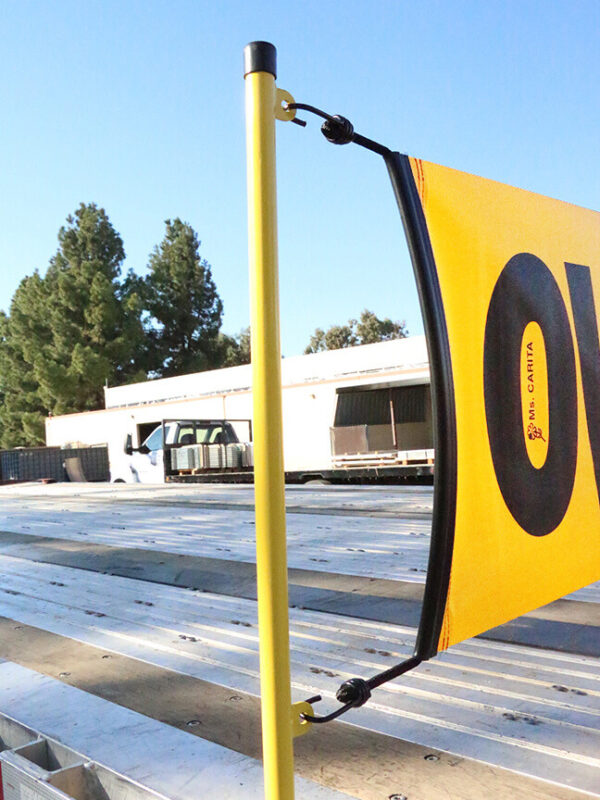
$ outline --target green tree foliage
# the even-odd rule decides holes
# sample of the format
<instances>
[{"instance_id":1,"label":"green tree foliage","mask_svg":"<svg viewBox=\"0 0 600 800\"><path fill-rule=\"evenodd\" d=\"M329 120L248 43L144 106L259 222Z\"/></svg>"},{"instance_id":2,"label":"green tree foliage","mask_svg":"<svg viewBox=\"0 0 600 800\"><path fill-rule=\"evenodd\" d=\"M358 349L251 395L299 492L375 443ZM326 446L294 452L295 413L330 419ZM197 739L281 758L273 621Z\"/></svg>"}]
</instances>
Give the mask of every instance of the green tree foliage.
<instances>
[{"instance_id":1,"label":"green tree foliage","mask_svg":"<svg viewBox=\"0 0 600 800\"><path fill-rule=\"evenodd\" d=\"M103 387L154 377L182 374L222 366L232 366L250 362L250 328L232 337L220 332L223 307L208 264L199 254L200 243L192 227L178 219L166 221L166 234L149 258L149 274L143 279L131 271L121 276L125 255L123 243L104 210L93 204L81 204L58 233L59 246L44 276L37 271L22 280L13 297L8 315L0 311L0 447L43 444L45 440L44 417L101 408L104 403Z\"/></svg>"},{"instance_id":2,"label":"green tree foliage","mask_svg":"<svg viewBox=\"0 0 600 800\"><path fill-rule=\"evenodd\" d=\"M404 338L408 337L408 333L405 320L394 322L388 318L380 319L372 312L366 309L361 313L359 321L352 320L351 322L355 327L358 343L363 344L367 344Z\"/></svg>"},{"instance_id":3,"label":"green tree foliage","mask_svg":"<svg viewBox=\"0 0 600 800\"><path fill-rule=\"evenodd\" d=\"M248 364L251 362L251 331L249 326L233 336L221 333L219 334L220 362L220 366L227 367Z\"/></svg>"},{"instance_id":4,"label":"green tree foliage","mask_svg":"<svg viewBox=\"0 0 600 800\"><path fill-rule=\"evenodd\" d=\"M219 366L223 355L223 343L219 338L223 307L213 280L210 266L199 254L200 243L193 227L178 218L166 221L166 232L161 244L154 249L149 261L149 273L145 281L144 306L147 312L146 331L148 337L149 371L160 377L189 373Z\"/></svg>"},{"instance_id":5,"label":"green tree foliage","mask_svg":"<svg viewBox=\"0 0 600 800\"><path fill-rule=\"evenodd\" d=\"M339 349L356 345L358 341L351 325L333 325L326 331L318 327L311 337L310 341L304 352L308 354L329 350Z\"/></svg>"},{"instance_id":6,"label":"green tree foliage","mask_svg":"<svg viewBox=\"0 0 600 800\"><path fill-rule=\"evenodd\" d=\"M35 347L29 346L34 337L43 336L47 330L44 325L45 315L35 316L34 309L43 309L41 290L42 280L37 272L32 276L24 279L18 287L12 300L10 318L2 312L0 318L0 375L2 398L0 409L0 444L4 449L27 444L34 445L44 443L44 416L48 413L38 394L39 385L36 379L33 364L27 360L25 353L31 358Z\"/></svg>"},{"instance_id":7,"label":"green tree foliage","mask_svg":"<svg viewBox=\"0 0 600 800\"><path fill-rule=\"evenodd\" d=\"M59 249L51 261L46 277L49 291L52 350L39 368L41 395L53 413L65 413L99 407L103 401L103 387L105 383L122 383L140 376L137 362L142 346L143 331L139 320L140 300L132 289L131 278L126 284L120 282L121 268L125 255L122 240L110 222L104 210L94 204L82 205L59 232Z\"/></svg>"},{"instance_id":8,"label":"green tree foliage","mask_svg":"<svg viewBox=\"0 0 600 800\"><path fill-rule=\"evenodd\" d=\"M357 345L374 343L394 339L405 338L408 334L405 321L394 322L388 318L380 319L372 312L366 309L361 314L359 319L350 319L346 325L333 325L327 331L317 328L313 334L308 345L305 350L307 354L330 350L340 349Z\"/></svg>"},{"instance_id":9,"label":"green tree foliage","mask_svg":"<svg viewBox=\"0 0 600 800\"><path fill-rule=\"evenodd\" d=\"M120 281L121 266L125 256L122 241L103 210L92 204L82 204L58 233L59 247L44 278L37 272L22 281L13 298L9 316L0 320L0 371L5 402L0 414L3 447L43 443L44 418L48 413L61 414L93 409L103 406L103 387L105 382L120 383L145 377L139 366L143 357L143 332L140 320L141 301L136 292L137 284L132 277L124 282Z\"/></svg>"}]
</instances>

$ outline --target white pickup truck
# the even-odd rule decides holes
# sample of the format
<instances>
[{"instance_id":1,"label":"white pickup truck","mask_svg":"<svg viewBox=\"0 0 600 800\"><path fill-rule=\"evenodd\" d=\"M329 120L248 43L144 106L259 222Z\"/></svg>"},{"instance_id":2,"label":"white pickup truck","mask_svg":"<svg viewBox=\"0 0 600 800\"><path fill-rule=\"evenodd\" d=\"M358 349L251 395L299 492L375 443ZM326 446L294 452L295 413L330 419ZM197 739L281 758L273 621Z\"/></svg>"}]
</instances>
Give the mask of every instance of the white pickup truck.
<instances>
[{"instance_id":1,"label":"white pickup truck","mask_svg":"<svg viewBox=\"0 0 600 800\"><path fill-rule=\"evenodd\" d=\"M172 475L182 472L206 472L235 466L241 457L236 459L237 451L244 448L231 422L226 420L163 420L136 449L132 444L132 435L128 433L121 453L110 459L111 482L142 483L163 483ZM236 454L230 453L231 445L237 445ZM251 429L249 421L245 420L246 425ZM247 443L246 448L252 448Z\"/></svg>"}]
</instances>

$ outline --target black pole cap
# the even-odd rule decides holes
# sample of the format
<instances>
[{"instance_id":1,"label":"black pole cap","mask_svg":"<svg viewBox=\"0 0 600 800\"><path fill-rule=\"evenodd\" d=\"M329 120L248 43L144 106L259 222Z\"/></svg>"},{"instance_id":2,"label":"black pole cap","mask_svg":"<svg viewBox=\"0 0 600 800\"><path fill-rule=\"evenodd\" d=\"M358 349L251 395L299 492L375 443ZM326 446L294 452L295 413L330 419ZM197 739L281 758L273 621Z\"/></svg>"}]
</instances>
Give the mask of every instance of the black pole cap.
<instances>
[{"instance_id":1,"label":"black pole cap","mask_svg":"<svg viewBox=\"0 0 600 800\"><path fill-rule=\"evenodd\" d=\"M275 46L269 42L259 41L248 43L244 49L244 77L253 72L267 72L271 74L276 78L276 64L277 52Z\"/></svg>"}]
</instances>

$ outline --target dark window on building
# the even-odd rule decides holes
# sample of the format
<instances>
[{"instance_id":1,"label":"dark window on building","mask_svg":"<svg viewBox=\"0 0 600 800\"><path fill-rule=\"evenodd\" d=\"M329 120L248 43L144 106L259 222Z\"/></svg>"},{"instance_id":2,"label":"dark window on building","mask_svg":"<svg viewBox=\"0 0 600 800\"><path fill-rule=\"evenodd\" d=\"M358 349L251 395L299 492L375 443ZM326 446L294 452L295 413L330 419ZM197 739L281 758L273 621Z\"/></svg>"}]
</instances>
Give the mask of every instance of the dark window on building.
<instances>
[{"instance_id":1,"label":"dark window on building","mask_svg":"<svg viewBox=\"0 0 600 800\"><path fill-rule=\"evenodd\" d=\"M390 402L393 402L395 424L426 422L426 405L428 401L427 386L423 385L414 386L390 388L371 390L354 390L340 392L338 395L334 426L339 427L362 425L391 425Z\"/></svg>"},{"instance_id":2,"label":"dark window on building","mask_svg":"<svg viewBox=\"0 0 600 800\"><path fill-rule=\"evenodd\" d=\"M339 427L346 426L391 424L389 393L388 389L381 390L341 392L338 396L334 426Z\"/></svg>"},{"instance_id":3,"label":"dark window on building","mask_svg":"<svg viewBox=\"0 0 600 800\"><path fill-rule=\"evenodd\" d=\"M422 422L426 422L427 387L424 385L395 388L391 390L394 409L395 424Z\"/></svg>"}]
</instances>

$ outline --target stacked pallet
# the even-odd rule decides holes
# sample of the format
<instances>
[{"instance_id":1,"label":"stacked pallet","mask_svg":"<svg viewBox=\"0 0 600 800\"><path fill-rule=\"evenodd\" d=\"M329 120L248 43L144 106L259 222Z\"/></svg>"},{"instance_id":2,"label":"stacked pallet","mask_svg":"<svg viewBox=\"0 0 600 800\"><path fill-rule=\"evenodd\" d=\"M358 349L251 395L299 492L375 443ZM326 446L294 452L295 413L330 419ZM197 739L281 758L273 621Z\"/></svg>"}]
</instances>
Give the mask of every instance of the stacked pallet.
<instances>
[{"instance_id":1,"label":"stacked pallet","mask_svg":"<svg viewBox=\"0 0 600 800\"><path fill-rule=\"evenodd\" d=\"M237 470L253 466L253 452L251 444L243 443L233 443L229 444L206 444L192 445L176 448L171 451L172 470L182 472L192 472L210 470Z\"/></svg>"}]
</instances>

